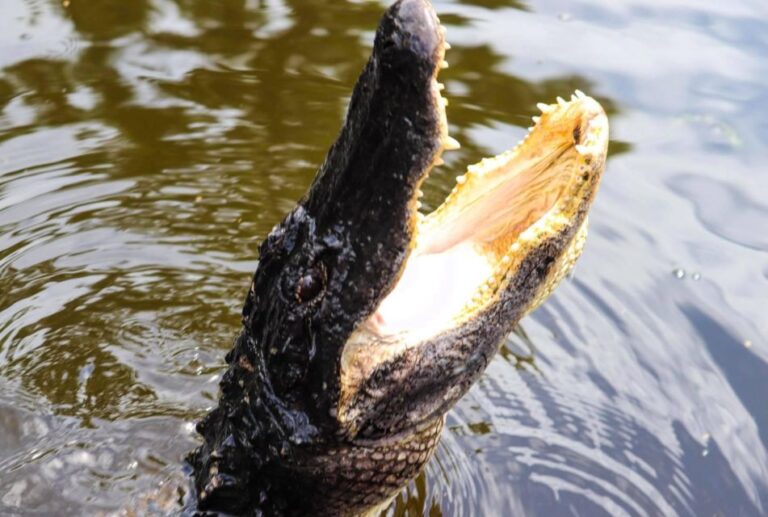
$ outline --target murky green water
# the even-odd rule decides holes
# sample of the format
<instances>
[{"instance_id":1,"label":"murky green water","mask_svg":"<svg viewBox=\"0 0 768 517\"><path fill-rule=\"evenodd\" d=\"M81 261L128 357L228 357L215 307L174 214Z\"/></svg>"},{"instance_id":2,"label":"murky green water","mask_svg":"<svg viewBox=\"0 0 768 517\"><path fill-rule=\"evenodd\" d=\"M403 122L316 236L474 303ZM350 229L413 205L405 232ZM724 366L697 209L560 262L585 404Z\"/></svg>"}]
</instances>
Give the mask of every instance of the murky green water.
<instances>
[{"instance_id":1,"label":"murky green water","mask_svg":"<svg viewBox=\"0 0 768 517\"><path fill-rule=\"evenodd\" d=\"M0 514L83 514L115 509L178 472L179 459L196 443L191 423L214 404L224 356L234 338L258 243L303 192L337 132L352 85L366 58L384 3L259 0L2 0L0 22ZM614 141L608 170L592 216L591 239L574 276L514 334L482 380L449 416L449 424L435 461L396 503L398 515L764 515L768 510L768 200L768 8L763 0L713 1L465 0L435 2L453 47L445 73L452 134L464 144L432 177L426 203L433 208L467 163L507 148L524 135L536 103L581 89L598 98L610 112Z\"/></svg>"}]
</instances>

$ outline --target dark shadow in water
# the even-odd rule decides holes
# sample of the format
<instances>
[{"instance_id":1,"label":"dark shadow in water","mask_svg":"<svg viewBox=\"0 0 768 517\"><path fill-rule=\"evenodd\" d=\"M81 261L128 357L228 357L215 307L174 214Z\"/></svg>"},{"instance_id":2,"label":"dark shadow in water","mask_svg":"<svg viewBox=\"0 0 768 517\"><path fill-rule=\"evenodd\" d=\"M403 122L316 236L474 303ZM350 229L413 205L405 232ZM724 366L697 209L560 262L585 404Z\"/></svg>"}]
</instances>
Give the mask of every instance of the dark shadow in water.
<instances>
[{"instance_id":1,"label":"dark shadow in water","mask_svg":"<svg viewBox=\"0 0 768 517\"><path fill-rule=\"evenodd\" d=\"M682 304L681 309L703 342L735 393L754 420L763 444L768 448L768 365L750 351L714 317L692 304Z\"/></svg>"},{"instance_id":2,"label":"dark shadow in water","mask_svg":"<svg viewBox=\"0 0 768 517\"><path fill-rule=\"evenodd\" d=\"M444 515L437 501L430 494L426 475L423 471L417 478L410 483L396 499L394 504L387 512L383 512L382 515L389 515L393 517L418 517L422 516L437 517L441 517Z\"/></svg>"},{"instance_id":3,"label":"dark shadow in water","mask_svg":"<svg viewBox=\"0 0 768 517\"><path fill-rule=\"evenodd\" d=\"M94 2L87 0L70 0L65 8L68 16L75 24L79 33L86 38L96 41L105 41L143 30L150 14L150 3L146 0L133 0L129 1L115 0L101 0Z\"/></svg>"},{"instance_id":4,"label":"dark shadow in water","mask_svg":"<svg viewBox=\"0 0 768 517\"><path fill-rule=\"evenodd\" d=\"M462 0L460 3L464 5L476 6L491 10L507 8L517 9L519 10L526 11L530 10L526 2L518 0Z\"/></svg>"},{"instance_id":5,"label":"dark shadow in water","mask_svg":"<svg viewBox=\"0 0 768 517\"><path fill-rule=\"evenodd\" d=\"M686 513L697 516L704 515L723 516L758 517L764 514L754 505L730 466L729 460L722 453L716 442L709 443L705 454L701 446L688 432L682 424L677 421L674 425L675 433L683 451L681 460L691 484L691 511ZM685 513L679 508L679 514Z\"/></svg>"}]
</instances>

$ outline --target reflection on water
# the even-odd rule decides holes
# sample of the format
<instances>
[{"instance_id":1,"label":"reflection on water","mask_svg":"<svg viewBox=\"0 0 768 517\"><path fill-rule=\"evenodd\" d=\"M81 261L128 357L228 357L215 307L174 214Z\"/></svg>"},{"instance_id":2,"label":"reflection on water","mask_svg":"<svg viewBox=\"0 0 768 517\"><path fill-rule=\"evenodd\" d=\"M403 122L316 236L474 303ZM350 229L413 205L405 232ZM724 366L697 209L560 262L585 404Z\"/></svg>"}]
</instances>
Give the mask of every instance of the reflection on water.
<instances>
[{"instance_id":1,"label":"reflection on water","mask_svg":"<svg viewBox=\"0 0 768 517\"><path fill-rule=\"evenodd\" d=\"M337 131L351 87L365 59L384 4L378 2L133 0L4 0L0 20L0 468L0 514L86 513L117 508L178 473L179 458L195 444L191 423L214 403L224 355L237 331L239 309L255 259L255 245L302 194ZM768 15L759 2L598 2L469 0L435 2L453 47L445 73L452 133L464 144L432 177L425 204L434 208L467 163L509 147L524 134L536 104L580 88L599 98L610 113L615 139L605 181L593 213L590 242L573 278L515 332L483 378L453 412L436 458L389 510L394 515L759 515L768 512L768 296L767 192L768 96Z\"/></svg>"}]
</instances>

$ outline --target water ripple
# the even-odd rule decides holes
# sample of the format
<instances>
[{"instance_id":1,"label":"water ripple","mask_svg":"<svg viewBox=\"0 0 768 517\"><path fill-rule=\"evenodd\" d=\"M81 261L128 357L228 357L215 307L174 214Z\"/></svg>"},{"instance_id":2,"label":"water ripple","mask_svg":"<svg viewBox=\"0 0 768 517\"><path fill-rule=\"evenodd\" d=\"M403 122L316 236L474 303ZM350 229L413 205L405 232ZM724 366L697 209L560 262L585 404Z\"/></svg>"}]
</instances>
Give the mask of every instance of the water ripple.
<instances>
[{"instance_id":1,"label":"water ripple","mask_svg":"<svg viewBox=\"0 0 768 517\"><path fill-rule=\"evenodd\" d=\"M179 2L168 0L46 2L6 0L0 25L0 465L0 514L87 514L115 510L166 480L185 486L178 462L195 443L190 424L215 402L225 354L238 330L240 305L255 264L257 243L300 198L336 134L354 80L364 62L382 4L375 2ZM430 174L426 205L437 205L467 164L510 147L525 131L536 104L581 88L600 99L611 119L613 144L605 179L591 215L589 244L572 277L510 336L486 374L448 417L444 439L427 469L398 498L388 515L763 515L768 507L768 415L764 401L768 371L768 320L764 317L768 285L764 157L768 82L766 16L754 1L633 0L625 3L498 0L434 1L452 43L445 72L452 132L463 146Z\"/></svg>"}]
</instances>

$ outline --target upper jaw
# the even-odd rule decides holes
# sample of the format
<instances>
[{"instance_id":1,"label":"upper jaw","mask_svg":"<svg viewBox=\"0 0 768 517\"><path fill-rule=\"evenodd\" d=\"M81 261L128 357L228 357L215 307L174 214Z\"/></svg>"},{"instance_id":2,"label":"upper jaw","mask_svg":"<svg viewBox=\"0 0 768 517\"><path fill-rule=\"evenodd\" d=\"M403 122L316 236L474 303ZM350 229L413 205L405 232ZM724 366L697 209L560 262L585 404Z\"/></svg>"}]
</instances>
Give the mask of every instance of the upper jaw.
<instances>
[{"instance_id":1,"label":"upper jaw","mask_svg":"<svg viewBox=\"0 0 768 517\"><path fill-rule=\"evenodd\" d=\"M377 30L372 54L355 86L343 127L299 208L307 228L299 233L305 242L296 250L311 257L309 267L322 270L327 282L322 300L312 307L308 325L313 351L309 389L316 402L313 411L320 422L335 414L339 381L339 360L344 344L356 326L369 317L396 283L412 249L420 185L449 143L444 106L436 77L442 67L445 49L444 31L427 0L399 0L385 13Z\"/></svg>"},{"instance_id":2,"label":"upper jaw","mask_svg":"<svg viewBox=\"0 0 768 517\"><path fill-rule=\"evenodd\" d=\"M348 282L366 282L382 287L368 290L375 302L394 283L409 252L416 223L419 188L446 147L448 139L444 104L436 77L444 62L444 30L427 0L399 0L385 13L377 31L372 55L356 84L342 130L329 152L302 204L317 223L317 233L342 233L356 253L351 277L347 277Z\"/></svg>"}]
</instances>

